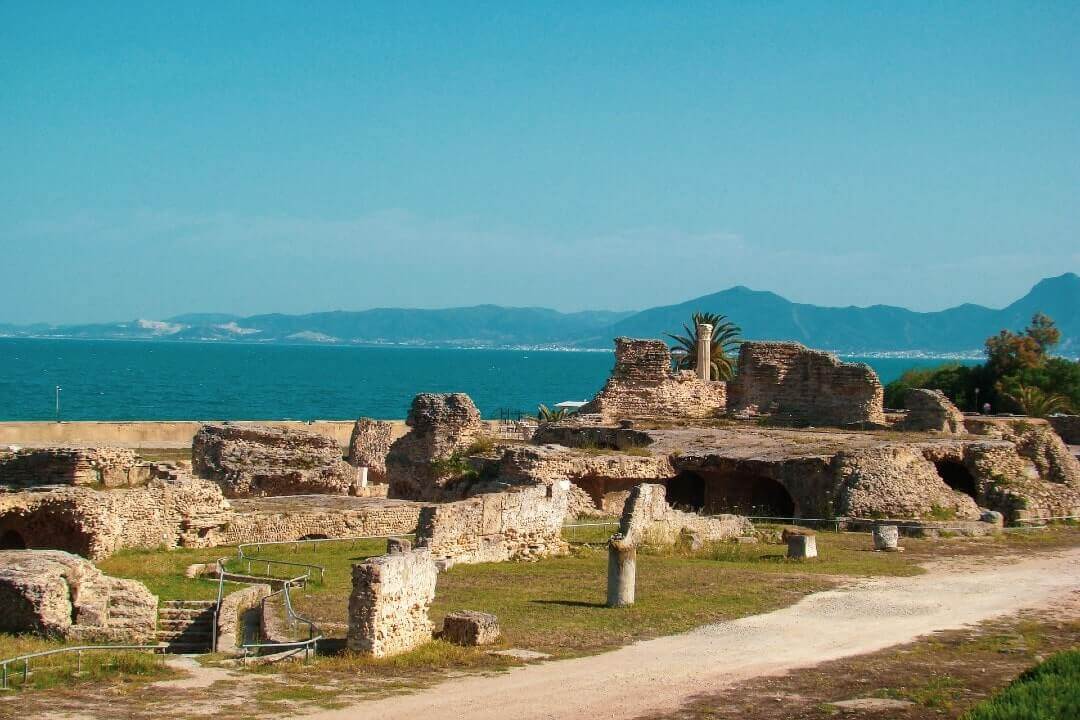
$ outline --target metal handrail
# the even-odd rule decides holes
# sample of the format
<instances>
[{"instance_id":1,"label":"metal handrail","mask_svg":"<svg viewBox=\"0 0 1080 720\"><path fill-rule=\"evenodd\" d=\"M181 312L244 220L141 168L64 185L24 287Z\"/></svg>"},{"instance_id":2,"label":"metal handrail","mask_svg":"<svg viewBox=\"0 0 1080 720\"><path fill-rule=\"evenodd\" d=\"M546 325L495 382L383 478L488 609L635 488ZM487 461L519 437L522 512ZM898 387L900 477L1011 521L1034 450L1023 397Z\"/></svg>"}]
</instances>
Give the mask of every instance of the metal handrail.
<instances>
[{"instance_id":1,"label":"metal handrail","mask_svg":"<svg viewBox=\"0 0 1080 720\"><path fill-rule=\"evenodd\" d=\"M262 603L264 607L267 600L277 594L281 594L285 600L286 616L291 623L301 622L308 625L308 640L277 643L243 643L240 647L244 650L245 658L251 649L273 648L304 647L306 660L310 651L314 651L318 641L324 636L317 634L317 626L313 621L296 613L291 602L290 590L294 582L303 578L285 581L282 589L263 598Z\"/></svg>"},{"instance_id":2,"label":"metal handrail","mask_svg":"<svg viewBox=\"0 0 1080 720\"><path fill-rule=\"evenodd\" d=\"M21 661L23 662L23 682L25 683L29 675L29 660L36 658L73 652L77 653L77 672L81 672L82 662L82 652L87 651L94 651L107 650L120 651L147 650L161 653L163 662L166 645L161 643L152 645L99 645L69 646L31 653L0 660L0 689L5 690L9 689L9 664Z\"/></svg>"},{"instance_id":3,"label":"metal handrail","mask_svg":"<svg viewBox=\"0 0 1080 720\"><path fill-rule=\"evenodd\" d=\"M289 567L303 567L308 569L307 578L311 577L311 571L318 571L320 583L324 581L325 573L325 567L318 564L279 560L251 555L247 555L248 550L254 548L255 552L261 552L264 546L274 546L293 545L295 550L299 550L301 543L311 543L312 547L319 543L386 539L394 537L413 537L416 533L397 533L399 534L359 536L328 538L315 538L299 540L273 541L244 543L237 546L238 560L248 562L249 572L251 563L267 563L267 576L269 576L269 565L281 565Z\"/></svg>"}]
</instances>

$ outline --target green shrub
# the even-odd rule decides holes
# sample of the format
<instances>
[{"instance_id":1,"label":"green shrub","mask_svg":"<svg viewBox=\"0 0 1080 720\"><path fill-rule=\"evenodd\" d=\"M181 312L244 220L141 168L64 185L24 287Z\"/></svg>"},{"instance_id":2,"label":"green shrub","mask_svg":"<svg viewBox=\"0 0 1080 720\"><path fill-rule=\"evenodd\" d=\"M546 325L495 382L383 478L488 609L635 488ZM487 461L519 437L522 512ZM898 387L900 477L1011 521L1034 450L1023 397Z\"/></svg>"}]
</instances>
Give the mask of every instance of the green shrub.
<instances>
[{"instance_id":1,"label":"green shrub","mask_svg":"<svg viewBox=\"0 0 1080 720\"><path fill-rule=\"evenodd\" d=\"M980 704L963 716L963 720L1061 720L1067 718L1080 718L1080 650L1070 650L1055 655L1019 676L1013 683L993 697Z\"/></svg>"}]
</instances>

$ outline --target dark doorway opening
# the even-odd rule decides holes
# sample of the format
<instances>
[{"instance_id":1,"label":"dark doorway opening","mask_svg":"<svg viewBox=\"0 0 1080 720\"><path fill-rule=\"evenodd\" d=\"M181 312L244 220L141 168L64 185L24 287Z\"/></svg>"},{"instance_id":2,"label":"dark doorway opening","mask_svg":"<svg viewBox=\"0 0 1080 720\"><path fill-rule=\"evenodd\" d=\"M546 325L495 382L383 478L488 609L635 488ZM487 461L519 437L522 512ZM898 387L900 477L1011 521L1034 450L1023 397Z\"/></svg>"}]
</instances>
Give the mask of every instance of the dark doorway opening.
<instances>
[{"instance_id":1,"label":"dark doorway opening","mask_svg":"<svg viewBox=\"0 0 1080 720\"><path fill-rule=\"evenodd\" d=\"M974 478L966 467L962 463L954 461L940 461L934 463L937 473L950 488L967 494L973 498L977 496L977 486Z\"/></svg>"},{"instance_id":2,"label":"dark doorway opening","mask_svg":"<svg viewBox=\"0 0 1080 720\"><path fill-rule=\"evenodd\" d=\"M707 513L727 512L762 517L790 518L795 516L795 502L785 487L774 479L751 473L734 471L706 475L704 508Z\"/></svg>"},{"instance_id":3,"label":"dark doorway opening","mask_svg":"<svg viewBox=\"0 0 1080 720\"><path fill-rule=\"evenodd\" d=\"M704 508L705 500L705 482L701 476L693 472L685 471L667 482L666 501L673 507L683 510L692 511L699 511Z\"/></svg>"},{"instance_id":4,"label":"dark doorway opening","mask_svg":"<svg viewBox=\"0 0 1080 720\"><path fill-rule=\"evenodd\" d=\"M22 535L18 532L14 530L8 530L0 534L0 549L26 549L27 545Z\"/></svg>"},{"instance_id":5,"label":"dark doorway opening","mask_svg":"<svg viewBox=\"0 0 1080 720\"><path fill-rule=\"evenodd\" d=\"M323 540L328 539L328 536L324 534L307 534L300 538L301 541L310 540Z\"/></svg>"}]
</instances>

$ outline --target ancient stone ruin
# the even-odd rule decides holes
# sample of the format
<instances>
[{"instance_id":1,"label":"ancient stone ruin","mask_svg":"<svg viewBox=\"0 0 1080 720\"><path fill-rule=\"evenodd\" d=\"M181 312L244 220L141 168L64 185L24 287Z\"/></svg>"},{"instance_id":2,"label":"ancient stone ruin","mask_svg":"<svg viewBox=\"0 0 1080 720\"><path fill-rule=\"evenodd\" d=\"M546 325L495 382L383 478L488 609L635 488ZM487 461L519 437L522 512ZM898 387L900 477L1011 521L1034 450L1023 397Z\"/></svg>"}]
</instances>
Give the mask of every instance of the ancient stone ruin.
<instances>
[{"instance_id":1,"label":"ancient stone ruin","mask_svg":"<svg viewBox=\"0 0 1080 720\"><path fill-rule=\"evenodd\" d=\"M156 628L158 599L140 582L106 576L84 558L59 550L2 550L0 556L0 632L17 633L27 632L70 640L101 642L146 642L153 638Z\"/></svg>"},{"instance_id":2,"label":"ancient stone ruin","mask_svg":"<svg viewBox=\"0 0 1080 720\"><path fill-rule=\"evenodd\" d=\"M549 485L537 484L511 487L502 492L486 493L458 501L428 505L421 509L417 531L417 545L428 548L434 558L460 563L497 562L508 560L529 560L567 553L568 547L562 536L562 526L567 513L569 482L562 481Z\"/></svg>"},{"instance_id":3,"label":"ancient stone ruin","mask_svg":"<svg viewBox=\"0 0 1080 720\"><path fill-rule=\"evenodd\" d=\"M173 478L152 480L143 487L102 490L69 486L50 486L0 494L0 547L61 549L95 560L103 559L121 548L206 547L217 544L217 535L231 517L231 511L219 488L213 483L177 473Z\"/></svg>"},{"instance_id":4,"label":"ancient stone ruin","mask_svg":"<svg viewBox=\"0 0 1080 720\"><path fill-rule=\"evenodd\" d=\"M355 467L362 468L366 467L368 471L367 480L370 484L383 485L387 484L386 457L392 444L392 426L389 422L361 418L356 421L351 435L347 461Z\"/></svg>"},{"instance_id":5,"label":"ancient stone ruin","mask_svg":"<svg viewBox=\"0 0 1080 720\"><path fill-rule=\"evenodd\" d=\"M682 536L692 536L703 542L715 542L753 534L753 524L745 517L727 514L711 517L680 511L672 508L666 500L666 488L661 484L643 483L636 486L629 494L620 521L619 534L634 545L674 545Z\"/></svg>"},{"instance_id":6,"label":"ancient stone ruin","mask_svg":"<svg viewBox=\"0 0 1080 720\"><path fill-rule=\"evenodd\" d=\"M353 587L349 603L349 622L347 644L350 650L378 657L386 657L408 651L431 640L433 627L428 615L429 606L434 598L438 570L429 550L421 548L400 553L371 558L353 566Z\"/></svg>"},{"instance_id":7,"label":"ancient stone ruin","mask_svg":"<svg viewBox=\"0 0 1080 720\"><path fill-rule=\"evenodd\" d=\"M908 413L900 425L902 429L916 431L933 431L954 434L965 432L964 417L957 407L939 390L912 388L907 391L904 398L904 405Z\"/></svg>"},{"instance_id":8,"label":"ancient stone ruin","mask_svg":"<svg viewBox=\"0 0 1080 720\"><path fill-rule=\"evenodd\" d=\"M728 391L728 411L738 416L768 415L781 422L799 425L848 426L858 427L884 425L883 390L875 372L865 364L840 362L834 354L809 349L796 342L744 342L740 348L737 373Z\"/></svg>"},{"instance_id":9,"label":"ancient stone ruin","mask_svg":"<svg viewBox=\"0 0 1080 720\"><path fill-rule=\"evenodd\" d=\"M54 447L38 449L22 449L12 452L0 452L0 485L23 487L58 484L115 487L142 483L149 479L150 471L148 464L143 464L131 449L104 447L92 448L70 448Z\"/></svg>"},{"instance_id":10,"label":"ancient stone ruin","mask_svg":"<svg viewBox=\"0 0 1080 720\"><path fill-rule=\"evenodd\" d=\"M314 493L331 494L360 494L357 469L343 460L341 449L333 439L316 433L281 427L222 424L203 425L195 437L192 446L192 465L196 475L217 481L227 497L277 496Z\"/></svg>"},{"instance_id":11,"label":"ancient stone ruin","mask_svg":"<svg viewBox=\"0 0 1080 720\"><path fill-rule=\"evenodd\" d=\"M406 422L411 431L393 443L386 457L387 477L390 497L425 501L436 501L461 495L447 486L461 476L464 466L463 456L470 447L485 434L486 428L476 407L468 396L462 393L444 394L425 394L414 397Z\"/></svg>"},{"instance_id":12,"label":"ancient stone ruin","mask_svg":"<svg viewBox=\"0 0 1080 720\"><path fill-rule=\"evenodd\" d=\"M624 418L707 418L720 414L724 410L726 383L700 379L693 371L672 372L671 351L662 340L640 340L621 337L615 340L615 366L609 379L598 395L581 409L581 413L596 413L605 423Z\"/></svg>"},{"instance_id":13,"label":"ancient stone ruin","mask_svg":"<svg viewBox=\"0 0 1080 720\"><path fill-rule=\"evenodd\" d=\"M480 646L494 644L499 638L501 633L498 618L493 614L475 611L455 611L447 614L444 619L443 629L441 635L442 639L463 646Z\"/></svg>"}]
</instances>

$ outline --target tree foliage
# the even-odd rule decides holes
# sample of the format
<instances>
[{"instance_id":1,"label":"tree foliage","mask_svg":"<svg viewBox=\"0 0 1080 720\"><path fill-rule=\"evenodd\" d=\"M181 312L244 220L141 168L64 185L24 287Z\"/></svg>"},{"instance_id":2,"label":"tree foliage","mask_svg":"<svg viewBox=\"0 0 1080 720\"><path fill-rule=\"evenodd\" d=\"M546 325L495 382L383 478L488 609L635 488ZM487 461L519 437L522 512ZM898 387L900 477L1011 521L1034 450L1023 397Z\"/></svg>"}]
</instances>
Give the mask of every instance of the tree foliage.
<instances>
[{"instance_id":1,"label":"tree foliage","mask_svg":"<svg viewBox=\"0 0 1080 720\"><path fill-rule=\"evenodd\" d=\"M1060 339L1060 333L1052 319L1042 313L1036 313L1027 328L1021 333L1004 330L986 340L987 362L981 365L969 366L952 363L932 368L912 368L885 387L885 403L891 407L902 407L904 395L909 388L926 388L942 390L961 410L979 410L977 406L987 402L996 410L1010 410L1041 417L1052 413L1080 410L1080 363L1063 358L1050 356L1049 352Z\"/></svg>"},{"instance_id":2,"label":"tree foliage","mask_svg":"<svg viewBox=\"0 0 1080 720\"><path fill-rule=\"evenodd\" d=\"M691 325L684 325L684 332L682 336L666 333L675 343L673 350L682 350L676 361L677 367L681 369L695 369L697 365L698 325L703 324L712 325L710 376L711 380L730 380L734 375L734 354L741 342L741 328L731 322L723 314L694 312L692 316Z\"/></svg>"}]
</instances>

